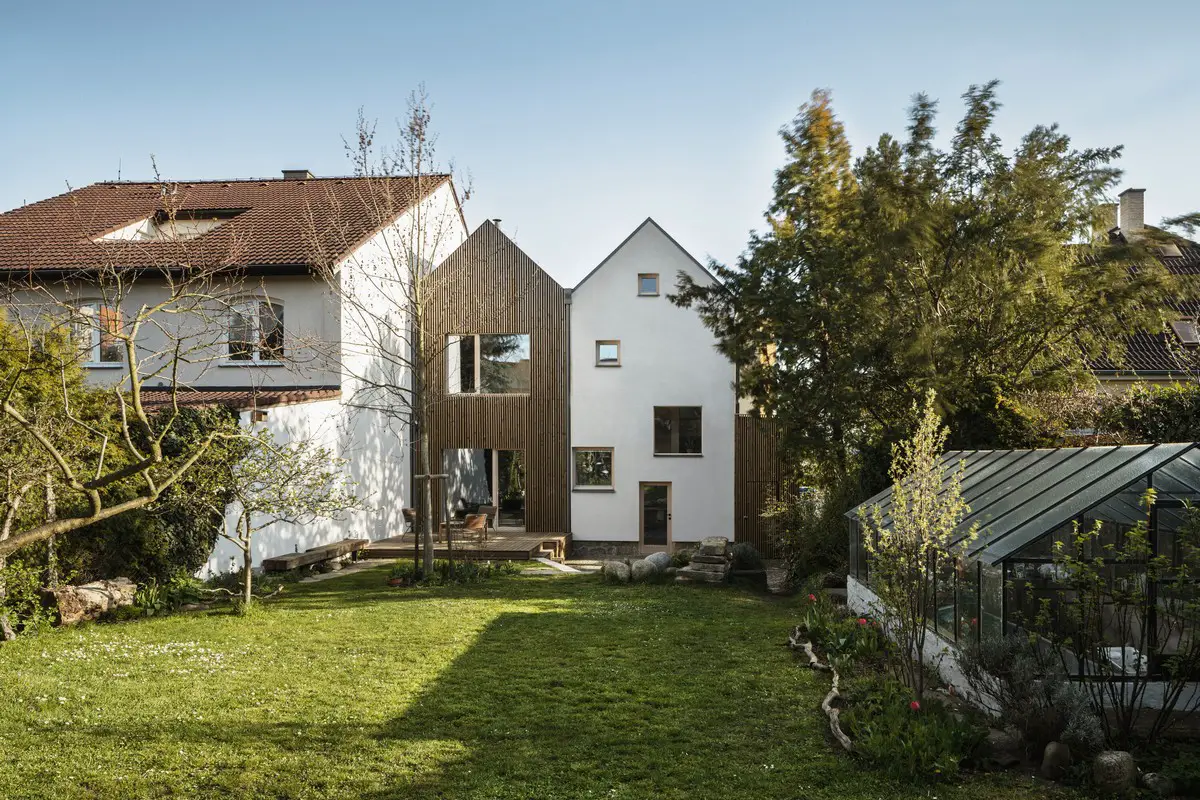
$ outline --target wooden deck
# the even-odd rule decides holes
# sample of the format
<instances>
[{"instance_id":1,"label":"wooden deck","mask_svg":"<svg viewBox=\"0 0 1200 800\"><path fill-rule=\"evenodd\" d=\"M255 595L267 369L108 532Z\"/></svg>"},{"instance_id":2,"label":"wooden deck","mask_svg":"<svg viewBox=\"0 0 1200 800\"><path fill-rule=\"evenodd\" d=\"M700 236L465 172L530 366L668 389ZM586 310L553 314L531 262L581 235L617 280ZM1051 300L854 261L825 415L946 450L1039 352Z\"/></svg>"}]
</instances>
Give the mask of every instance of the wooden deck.
<instances>
[{"instance_id":1,"label":"wooden deck","mask_svg":"<svg viewBox=\"0 0 1200 800\"><path fill-rule=\"evenodd\" d=\"M453 532L452 546L455 557L484 560L527 560L537 557L547 557L557 560L565 559L570 538L570 534L556 533L541 533L502 529L498 531L489 531L486 541L464 535L458 531ZM367 558L412 558L414 543L413 533L373 541L363 553ZM449 555L446 540L435 541L434 558L445 558Z\"/></svg>"}]
</instances>

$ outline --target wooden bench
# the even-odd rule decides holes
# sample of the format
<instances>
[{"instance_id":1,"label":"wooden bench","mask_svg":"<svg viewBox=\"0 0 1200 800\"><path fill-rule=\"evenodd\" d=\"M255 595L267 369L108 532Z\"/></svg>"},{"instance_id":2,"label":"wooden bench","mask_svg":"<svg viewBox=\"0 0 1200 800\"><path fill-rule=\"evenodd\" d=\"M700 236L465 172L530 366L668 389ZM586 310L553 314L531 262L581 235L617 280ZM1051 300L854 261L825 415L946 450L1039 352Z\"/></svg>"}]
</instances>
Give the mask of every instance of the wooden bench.
<instances>
[{"instance_id":1,"label":"wooden bench","mask_svg":"<svg viewBox=\"0 0 1200 800\"><path fill-rule=\"evenodd\" d=\"M263 559L262 566L265 572L282 572L331 560L366 549L370 543L370 539L346 539L341 541L317 547L298 553L294 553Z\"/></svg>"}]
</instances>

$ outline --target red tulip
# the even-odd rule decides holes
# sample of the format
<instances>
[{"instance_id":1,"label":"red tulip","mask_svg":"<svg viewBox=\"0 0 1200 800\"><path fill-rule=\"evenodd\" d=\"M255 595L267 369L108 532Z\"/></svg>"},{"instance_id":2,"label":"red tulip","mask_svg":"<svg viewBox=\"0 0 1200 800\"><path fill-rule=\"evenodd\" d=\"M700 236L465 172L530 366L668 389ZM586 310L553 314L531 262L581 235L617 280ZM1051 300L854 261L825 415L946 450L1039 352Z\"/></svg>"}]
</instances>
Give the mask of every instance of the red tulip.
<instances>
[{"instance_id":1,"label":"red tulip","mask_svg":"<svg viewBox=\"0 0 1200 800\"><path fill-rule=\"evenodd\" d=\"M916 711L920 711L920 706L919 702L914 700L909 705L911 710Z\"/></svg>"},{"instance_id":2,"label":"red tulip","mask_svg":"<svg viewBox=\"0 0 1200 800\"><path fill-rule=\"evenodd\" d=\"M863 626L867 625L867 620L864 618L859 618L857 623L861 626Z\"/></svg>"},{"instance_id":3,"label":"red tulip","mask_svg":"<svg viewBox=\"0 0 1200 800\"><path fill-rule=\"evenodd\" d=\"M808 598L810 602L814 602L816 601L816 597L814 594L810 594L809 593Z\"/></svg>"}]
</instances>

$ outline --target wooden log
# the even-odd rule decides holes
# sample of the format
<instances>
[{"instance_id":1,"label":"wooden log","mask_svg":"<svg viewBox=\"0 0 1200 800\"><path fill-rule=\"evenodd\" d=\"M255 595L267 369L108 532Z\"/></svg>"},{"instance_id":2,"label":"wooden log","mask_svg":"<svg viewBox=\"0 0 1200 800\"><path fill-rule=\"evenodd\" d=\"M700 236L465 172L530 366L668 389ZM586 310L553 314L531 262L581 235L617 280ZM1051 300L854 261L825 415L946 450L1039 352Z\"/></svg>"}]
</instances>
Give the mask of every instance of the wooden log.
<instances>
[{"instance_id":1,"label":"wooden log","mask_svg":"<svg viewBox=\"0 0 1200 800\"><path fill-rule=\"evenodd\" d=\"M72 625L84 620L93 620L119 607L133 605L137 589L136 584L126 578L117 578L113 580L104 580L78 586L64 586L41 589L43 605L56 611L58 625Z\"/></svg>"},{"instance_id":2,"label":"wooden log","mask_svg":"<svg viewBox=\"0 0 1200 800\"><path fill-rule=\"evenodd\" d=\"M788 643L789 648L802 650L807 657L809 668L817 671L828 672L832 674L831 688L824 698L820 707L828 718L831 732L835 739L846 752L853 752L853 743L840 727L840 710L832 705L833 700L840 697L839 688L840 676L832 666L822 663L816 655L811 643L805 637L805 633L802 627L796 626L789 636Z\"/></svg>"}]
</instances>

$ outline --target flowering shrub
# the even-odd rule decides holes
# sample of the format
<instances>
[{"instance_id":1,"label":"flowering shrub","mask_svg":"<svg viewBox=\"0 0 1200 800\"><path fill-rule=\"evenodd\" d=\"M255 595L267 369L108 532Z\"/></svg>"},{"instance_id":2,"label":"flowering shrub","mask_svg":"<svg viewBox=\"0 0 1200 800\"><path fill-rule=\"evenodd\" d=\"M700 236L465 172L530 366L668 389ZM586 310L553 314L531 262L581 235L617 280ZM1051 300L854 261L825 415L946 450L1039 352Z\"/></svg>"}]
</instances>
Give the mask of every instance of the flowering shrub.
<instances>
[{"instance_id":1,"label":"flowering shrub","mask_svg":"<svg viewBox=\"0 0 1200 800\"><path fill-rule=\"evenodd\" d=\"M936 781L952 778L982 740L987 729L935 700L922 703L914 698L913 691L898 681L880 677L870 677L852 681L845 694L850 704L841 714L842 727L854 743L856 754L877 768L897 778Z\"/></svg>"}]
</instances>

